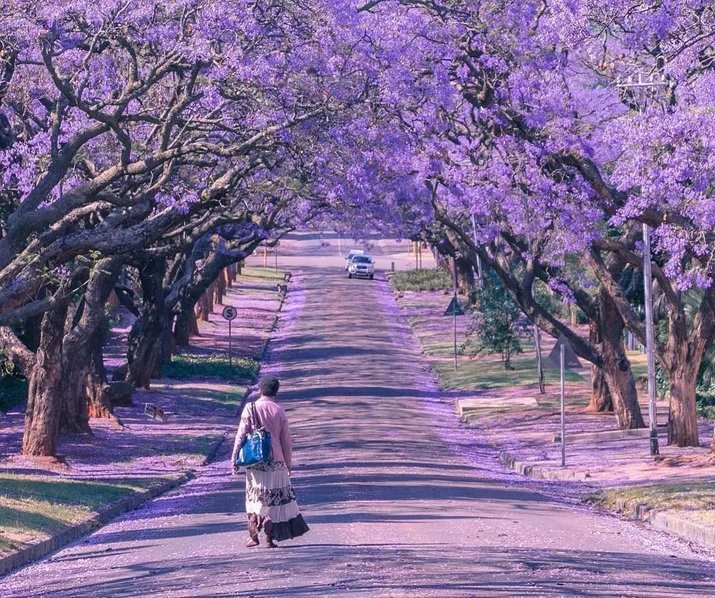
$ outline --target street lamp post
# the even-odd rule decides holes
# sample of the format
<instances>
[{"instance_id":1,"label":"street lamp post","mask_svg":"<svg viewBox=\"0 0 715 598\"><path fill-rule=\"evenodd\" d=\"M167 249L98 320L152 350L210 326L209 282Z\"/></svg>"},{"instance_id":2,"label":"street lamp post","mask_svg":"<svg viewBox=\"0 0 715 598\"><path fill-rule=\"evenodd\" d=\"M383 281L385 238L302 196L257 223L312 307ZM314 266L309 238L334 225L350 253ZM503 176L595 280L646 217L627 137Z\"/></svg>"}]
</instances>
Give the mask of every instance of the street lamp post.
<instances>
[{"instance_id":1,"label":"street lamp post","mask_svg":"<svg viewBox=\"0 0 715 598\"><path fill-rule=\"evenodd\" d=\"M650 229L647 224L643 224L644 283L645 320L646 330L647 364L647 382L648 404L650 435L650 454L654 456L659 454L657 427L656 396L655 363L655 344L652 289L651 249L650 238Z\"/></svg>"},{"instance_id":2,"label":"street lamp post","mask_svg":"<svg viewBox=\"0 0 715 598\"><path fill-rule=\"evenodd\" d=\"M645 222L642 226L643 230L643 265L645 316L647 368L647 387L648 399L650 454L654 456L659 454L659 448L657 428L656 390L655 371L655 341L652 290L652 274L650 228ZM645 76L641 73L636 77L630 76L626 80L618 79L616 83L617 88L634 94L638 92L644 93L668 87L671 83L660 75ZM641 103L636 100L636 106L639 113L641 112Z\"/></svg>"}]
</instances>

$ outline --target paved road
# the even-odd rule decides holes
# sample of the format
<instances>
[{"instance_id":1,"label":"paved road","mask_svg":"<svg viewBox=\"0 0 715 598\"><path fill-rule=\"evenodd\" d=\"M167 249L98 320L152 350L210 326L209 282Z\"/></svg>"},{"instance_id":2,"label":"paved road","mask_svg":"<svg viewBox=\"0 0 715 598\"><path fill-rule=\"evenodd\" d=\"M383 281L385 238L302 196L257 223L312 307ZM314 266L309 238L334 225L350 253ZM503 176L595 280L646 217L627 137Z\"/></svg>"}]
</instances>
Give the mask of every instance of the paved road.
<instances>
[{"instance_id":1,"label":"paved road","mask_svg":"<svg viewBox=\"0 0 715 598\"><path fill-rule=\"evenodd\" d=\"M297 452L294 480L311 533L276 550L244 549L243 480L227 477L226 455L188 486L98 531L94 536L0 582L2 596L344 596L709 596L715 595L715 568L712 562L663 535L535 493L532 485L498 470L486 447L475 444L471 431L463 430L426 373L404 322L400 319L384 282L347 280L336 268L306 269L305 291L295 293L283 336L274 344L272 368L283 376L284 390L280 396L290 415Z\"/></svg>"}]
</instances>

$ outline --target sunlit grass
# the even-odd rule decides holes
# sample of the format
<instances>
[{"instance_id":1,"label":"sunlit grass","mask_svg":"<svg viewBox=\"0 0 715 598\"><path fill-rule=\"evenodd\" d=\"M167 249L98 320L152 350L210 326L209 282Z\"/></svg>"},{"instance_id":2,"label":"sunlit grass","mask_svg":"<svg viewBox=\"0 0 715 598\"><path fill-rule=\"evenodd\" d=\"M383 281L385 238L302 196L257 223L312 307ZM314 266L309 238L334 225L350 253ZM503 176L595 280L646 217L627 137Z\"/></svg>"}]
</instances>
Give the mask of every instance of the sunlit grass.
<instances>
[{"instance_id":1,"label":"sunlit grass","mask_svg":"<svg viewBox=\"0 0 715 598\"><path fill-rule=\"evenodd\" d=\"M536 360L533 354L523 354L512 357L512 369L506 370L503 363L499 360L492 357L487 358L463 359L459 360L457 372L454 368L453 362L439 361L433 363L433 367L438 375L443 388L450 390L458 389L475 390L484 390L532 386L538 384L536 365ZM545 369L545 384L556 384L560 381L559 370ZM565 377L566 382L578 382L583 380L579 374L571 370L566 370Z\"/></svg>"},{"instance_id":2,"label":"sunlit grass","mask_svg":"<svg viewBox=\"0 0 715 598\"><path fill-rule=\"evenodd\" d=\"M231 361L225 355L201 355L181 354L173 357L171 362L164 366L164 374L167 378L178 379L205 378L217 378L227 380L252 380L257 376L260 366L255 359L234 357Z\"/></svg>"},{"instance_id":3,"label":"sunlit grass","mask_svg":"<svg viewBox=\"0 0 715 598\"><path fill-rule=\"evenodd\" d=\"M277 272L275 268L267 267L259 267L253 266L251 267L244 267L241 271L241 277L249 277L266 279L270 280L283 281L284 277L284 270L279 268Z\"/></svg>"},{"instance_id":4,"label":"sunlit grass","mask_svg":"<svg viewBox=\"0 0 715 598\"><path fill-rule=\"evenodd\" d=\"M391 283L396 291L433 291L447 289L451 288L452 284L451 279L448 273L441 269L435 268L433 269L421 269L402 271L396 272L391 279Z\"/></svg>"},{"instance_id":5,"label":"sunlit grass","mask_svg":"<svg viewBox=\"0 0 715 598\"><path fill-rule=\"evenodd\" d=\"M684 482L683 483L663 484L607 489L591 496L591 501L610 509L617 509L619 500L642 503L655 508L678 510L705 510L710 512L706 519L712 519L715 512L715 482Z\"/></svg>"},{"instance_id":6,"label":"sunlit grass","mask_svg":"<svg viewBox=\"0 0 715 598\"><path fill-rule=\"evenodd\" d=\"M17 548L28 541L45 538L66 526L85 520L101 508L152 484L157 479L130 480L110 483L7 474L0 474L0 553Z\"/></svg>"}]
</instances>

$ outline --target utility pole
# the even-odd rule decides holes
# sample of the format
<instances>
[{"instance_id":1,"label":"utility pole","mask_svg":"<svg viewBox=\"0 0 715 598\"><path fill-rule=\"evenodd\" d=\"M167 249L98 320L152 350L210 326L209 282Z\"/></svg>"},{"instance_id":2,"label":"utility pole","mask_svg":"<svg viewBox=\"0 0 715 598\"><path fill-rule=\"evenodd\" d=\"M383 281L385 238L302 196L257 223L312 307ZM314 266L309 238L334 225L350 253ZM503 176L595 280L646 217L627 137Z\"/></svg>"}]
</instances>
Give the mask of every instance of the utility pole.
<instances>
[{"instance_id":1,"label":"utility pole","mask_svg":"<svg viewBox=\"0 0 715 598\"><path fill-rule=\"evenodd\" d=\"M643 222L643 266L646 338L647 372L647 386L648 398L650 455L654 456L659 454L659 448L657 428L656 390L655 381L655 341L652 290L652 275L650 227ZM642 99L646 101L648 92L658 91L670 86L670 82L661 75L653 75L645 76L640 72L637 77L629 76L625 81L619 78L616 82L616 87L632 94L640 93L646 96ZM636 105L638 113L642 113L641 102L636 99Z\"/></svg>"},{"instance_id":2,"label":"utility pole","mask_svg":"<svg viewBox=\"0 0 715 598\"><path fill-rule=\"evenodd\" d=\"M657 420L655 366L655 343L653 310L650 229L647 224L643 224L644 295L645 307L646 340L647 358L647 384L650 437L650 454L654 456L659 454L659 446L657 428Z\"/></svg>"},{"instance_id":3,"label":"utility pole","mask_svg":"<svg viewBox=\"0 0 715 598\"><path fill-rule=\"evenodd\" d=\"M454 350L454 367L455 373L458 369L457 350L457 314L456 309L453 313L453 328ZM456 253L453 257L453 297L456 305L457 299L457 270Z\"/></svg>"}]
</instances>

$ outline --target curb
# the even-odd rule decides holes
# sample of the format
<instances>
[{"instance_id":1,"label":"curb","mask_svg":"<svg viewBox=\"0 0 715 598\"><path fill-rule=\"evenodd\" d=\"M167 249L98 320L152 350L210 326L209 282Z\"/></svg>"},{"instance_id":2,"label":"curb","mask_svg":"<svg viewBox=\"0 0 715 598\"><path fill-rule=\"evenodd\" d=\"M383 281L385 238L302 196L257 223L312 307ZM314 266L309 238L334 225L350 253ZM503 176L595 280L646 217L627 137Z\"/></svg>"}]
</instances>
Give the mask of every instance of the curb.
<instances>
[{"instance_id":1,"label":"curb","mask_svg":"<svg viewBox=\"0 0 715 598\"><path fill-rule=\"evenodd\" d=\"M206 456L200 465L202 467L208 465L213 461L227 437L229 433L228 429L222 435L210 448Z\"/></svg>"},{"instance_id":2,"label":"curb","mask_svg":"<svg viewBox=\"0 0 715 598\"><path fill-rule=\"evenodd\" d=\"M671 511L656 508L644 503L622 499L616 499L616 511L610 510L627 518L641 521L649 524L655 528L694 543L711 547L715 547L715 526L702 525L679 516ZM499 459L506 467L524 476L540 480L568 480L585 482L590 476L586 472L568 471L557 471L524 462L519 461L506 452L499 452Z\"/></svg>"},{"instance_id":3,"label":"curb","mask_svg":"<svg viewBox=\"0 0 715 598\"><path fill-rule=\"evenodd\" d=\"M616 499L616 507L618 512L627 517L648 523L657 529L668 532L689 541L703 545L715 547L715 526L706 526L678 516L674 512L652 507L646 504L622 499Z\"/></svg>"},{"instance_id":4,"label":"curb","mask_svg":"<svg viewBox=\"0 0 715 598\"><path fill-rule=\"evenodd\" d=\"M562 481L567 480L586 481L591 475L585 472L564 470L562 471L553 471L550 469L517 460L507 452L499 452L498 457L501 462L508 468L520 474L534 479L545 480L557 480Z\"/></svg>"},{"instance_id":5,"label":"curb","mask_svg":"<svg viewBox=\"0 0 715 598\"><path fill-rule=\"evenodd\" d=\"M136 509L153 499L188 482L196 477L195 469L181 473L177 476L155 484L143 490L137 491L105 507L88 520L62 529L45 540L27 546L0 559L0 577L53 553L104 525L119 515ZM283 294L277 312L267 330L268 334L260 352L259 361L264 361L271 338L270 334L275 331L282 310L288 294ZM200 467L210 464L219 452L229 433L227 430L210 448ZM248 385L238 410L238 414L252 391L252 385Z\"/></svg>"},{"instance_id":6,"label":"curb","mask_svg":"<svg viewBox=\"0 0 715 598\"><path fill-rule=\"evenodd\" d=\"M192 471L187 471L174 478L157 483L144 490L138 491L104 508L91 518L81 523L66 527L47 539L25 547L7 556L0 559L0 576L4 576L13 570L22 567L48 555L58 550L107 523L112 519L119 515L136 509L145 503L193 479L196 474ZM216 450L221 443L217 443Z\"/></svg>"},{"instance_id":7,"label":"curb","mask_svg":"<svg viewBox=\"0 0 715 598\"><path fill-rule=\"evenodd\" d=\"M25 547L7 556L0 559L0 578L13 570L29 564L58 550L107 523L119 515L134 510L153 499L188 482L196 477L195 470L189 470L173 478L155 484L146 489L137 491L130 495L105 507L92 517L84 522L71 526L65 527L47 539ZM200 467L206 466L213 461L228 435L228 430L211 446Z\"/></svg>"},{"instance_id":8,"label":"curb","mask_svg":"<svg viewBox=\"0 0 715 598\"><path fill-rule=\"evenodd\" d=\"M280 320L280 315L287 300L288 293L284 293L281 297L276 313L274 315L270 325L264 330L267 332L267 336L257 357L257 360L261 366L264 361L270 344L272 340L272 334L275 330ZM247 385L246 390L236 410L236 417L240 418L241 413L248 399L255 389L255 384L256 380L254 378L253 383Z\"/></svg>"}]
</instances>

